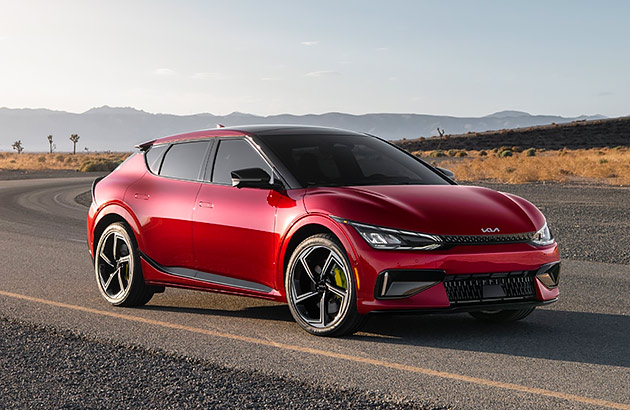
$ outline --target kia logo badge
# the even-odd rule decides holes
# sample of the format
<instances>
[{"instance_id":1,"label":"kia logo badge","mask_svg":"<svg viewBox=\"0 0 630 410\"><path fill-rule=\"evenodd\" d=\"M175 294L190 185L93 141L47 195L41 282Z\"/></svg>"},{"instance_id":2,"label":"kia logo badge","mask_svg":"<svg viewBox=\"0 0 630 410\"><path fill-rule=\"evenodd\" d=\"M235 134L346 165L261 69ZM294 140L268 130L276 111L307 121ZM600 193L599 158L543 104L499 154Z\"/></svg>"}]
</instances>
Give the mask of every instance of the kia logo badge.
<instances>
[{"instance_id":1,"label":"kia logo badge","mask_svg":"<svg viewBox=\"0 0 630 410\"><path fill-rule=\"evenodd\" d=\"M481 228L481 231L484 233L493 233L498 232L500 231L498 227L494 228Z\"/></svg>"}]
</instances>

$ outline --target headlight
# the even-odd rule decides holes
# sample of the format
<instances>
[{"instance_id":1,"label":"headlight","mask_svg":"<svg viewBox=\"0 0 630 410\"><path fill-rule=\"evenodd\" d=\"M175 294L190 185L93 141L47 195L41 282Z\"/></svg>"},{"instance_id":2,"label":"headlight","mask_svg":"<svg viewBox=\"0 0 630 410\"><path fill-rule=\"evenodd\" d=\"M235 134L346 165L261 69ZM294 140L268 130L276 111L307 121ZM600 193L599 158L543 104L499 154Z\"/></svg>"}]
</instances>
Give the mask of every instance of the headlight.
<instances>
[{"instance_id":1,"label":"headlight","mask_svg":"<svg viewBox=\"0 0 630 410\"><path fill-rule=\"evenodd\" d=\"M363 238L370 246L376 249L420 250L433 250L441 247L443 243L439 237L432 235L414 232L404 231L359 223L340 218L333 217L334 220L352 226Z\"/></svg>"},{"instance_id":2,"label":"headlight","mask_svg":"<svg viewBox=\"0 0 630 410\"><path fill-rule=\"evenodd\" d=\"M547 223L545 223L542 228L535 233L532 239L532 243L539 246L551 245L554 241L552 234L548 227Z\"/></svg>"}]
</instances>

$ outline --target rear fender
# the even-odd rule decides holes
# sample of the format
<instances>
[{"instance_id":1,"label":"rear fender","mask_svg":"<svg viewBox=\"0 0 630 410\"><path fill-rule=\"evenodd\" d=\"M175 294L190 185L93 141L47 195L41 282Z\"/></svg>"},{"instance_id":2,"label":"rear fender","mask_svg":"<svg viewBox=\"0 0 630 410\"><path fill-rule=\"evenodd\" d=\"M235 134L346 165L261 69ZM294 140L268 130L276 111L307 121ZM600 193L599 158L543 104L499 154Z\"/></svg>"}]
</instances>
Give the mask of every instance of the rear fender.
<instances>
[{"instance_id":1,"label":"rear fender","mask_svg":"<svg viewBox=\"0 0 630 410\"><path fill-rule=\"evenodd\" d=\"M143 248L142 237L140 233L140 224L136 217L126 205L125 203L119 201L103 204L96 212L93 225L94 230L104 218L111 215L116 215L123 219L129 226L132 230L139 248L141 251ZM95 239L92 233L89 246L92 251L95 245Z\"/></svg>"}]
</instances>

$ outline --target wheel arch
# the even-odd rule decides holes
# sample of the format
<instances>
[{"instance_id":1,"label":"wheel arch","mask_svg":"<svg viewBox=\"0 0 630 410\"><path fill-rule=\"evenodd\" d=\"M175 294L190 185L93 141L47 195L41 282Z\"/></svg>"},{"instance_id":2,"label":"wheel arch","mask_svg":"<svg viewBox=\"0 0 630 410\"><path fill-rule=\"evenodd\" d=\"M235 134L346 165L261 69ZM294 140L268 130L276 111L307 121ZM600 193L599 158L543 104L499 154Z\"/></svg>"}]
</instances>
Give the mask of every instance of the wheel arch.
<instances>
[{"instance_id":1,"label":"wheel arch","mask_svg":"<svg viewBox=\"0 0 630 410\"><path fill-rule=\"evenodd\" d=\"M126 223L130 227L132 231L138 246L141 250L143 248L141 240L140 229L139 223L129 210L119 204L109 204L101 208L96 217L93 230L92 243L89 244L93 255L99 240L106 227L113 223L120 222Z\"/></svg>"},{"instance_id":2,"label":"wheel arch","mask_svg":"<svg viewBox=\"0 0 630 410\"><path fill-rule=\"evenodd\" d=\"M358 258L355 249L348 236L333 220L326 216L322 215L309 215L294 223L283 238L281 245L277 263L276 289L281 293L284 299L286 299L284 284L285 275L289 260L293 252L302 241L311 236L322 233L327 233L333 235L338 241L350 259L351 265L356 266Z\"/></svg>"}]
</instances>

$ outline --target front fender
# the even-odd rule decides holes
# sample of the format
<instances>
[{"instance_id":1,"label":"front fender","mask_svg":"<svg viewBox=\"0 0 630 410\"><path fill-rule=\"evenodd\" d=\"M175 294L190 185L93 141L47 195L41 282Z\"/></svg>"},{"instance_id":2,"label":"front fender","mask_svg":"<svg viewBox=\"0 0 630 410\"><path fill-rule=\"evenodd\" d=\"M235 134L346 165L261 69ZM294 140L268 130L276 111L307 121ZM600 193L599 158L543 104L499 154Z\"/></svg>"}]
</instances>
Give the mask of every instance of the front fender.
<instances>
[{"instance_id":1,"label":"front fender","mask_svg":"<svg viewBox=\"0 0 630 410\"><path fill-rule=\"evenodd\" d=\"M358 263L358 255L355 247L347 233L342 229L338 223L331 219L328 215L320 214L307 214L297 220L291 225L282 238L276 263L276 283L275 287L281 294L283 299L286 303L286 296L284 286L284 261L287 254L288 245L295 234L308 225L316 225L324 227L333 233L341 243L349 258L353 269L357 267Z\"/></svg>"}]
</instances>

